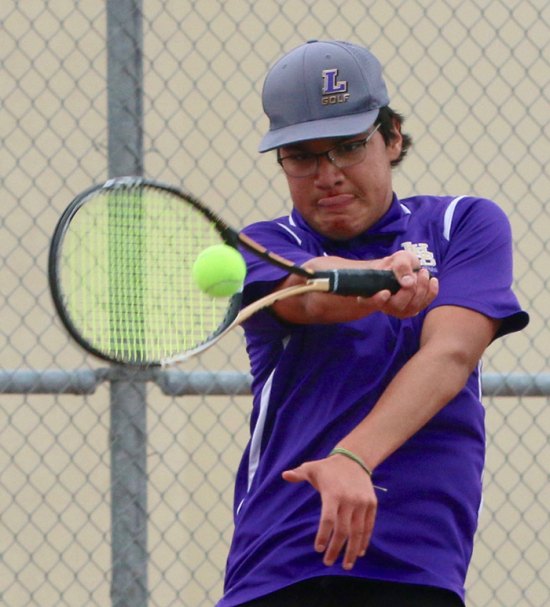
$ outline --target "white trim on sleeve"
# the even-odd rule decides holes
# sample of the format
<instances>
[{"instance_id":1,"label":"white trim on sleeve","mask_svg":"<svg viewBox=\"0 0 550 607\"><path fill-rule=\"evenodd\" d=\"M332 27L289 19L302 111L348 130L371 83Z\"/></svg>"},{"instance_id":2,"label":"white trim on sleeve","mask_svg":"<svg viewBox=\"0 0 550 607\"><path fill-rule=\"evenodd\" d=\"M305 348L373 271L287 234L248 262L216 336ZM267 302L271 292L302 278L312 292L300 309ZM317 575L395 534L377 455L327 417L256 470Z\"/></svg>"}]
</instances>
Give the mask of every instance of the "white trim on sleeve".
<instances>
[{"instance_id":1,"label":"white trim on sleeve","mask_svg":"<svg viewBox=\"0 0 550 607\"><path fill-rule=\"evenodd\" d=\"M445 240L450 241L450 235L454 214L456 207L460 200L461 200L467 196L459 196L451 201L445 212L444 219L443 232L443 236Z\"/></svg>"}]
</instances>

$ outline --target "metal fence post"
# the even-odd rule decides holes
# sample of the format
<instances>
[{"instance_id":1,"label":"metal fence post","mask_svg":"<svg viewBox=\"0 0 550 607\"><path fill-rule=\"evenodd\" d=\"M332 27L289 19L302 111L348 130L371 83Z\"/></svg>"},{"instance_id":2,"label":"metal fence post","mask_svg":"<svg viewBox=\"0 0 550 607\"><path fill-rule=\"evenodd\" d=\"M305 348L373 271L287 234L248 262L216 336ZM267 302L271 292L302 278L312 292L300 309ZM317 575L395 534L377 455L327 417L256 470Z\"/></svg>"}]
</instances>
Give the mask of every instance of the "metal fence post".
<instances>
[{"instance_id":1,"label":"metal fence post","mask_svg":"<svg viewBox=\"0 0 550 607\"><path fill-rule=\"evenodd\" d=\"M111 597L113 607L146 607L148 600L147 565L147 480L146 457L147 434L146 421L146 384L136 376L112 379L110 387L110 433L111 467L112 565ZM109 176L141 175L143 171L143 47L142 0L108 0L107 7L108 82L108 154Z\"/></svg>"},{"instance_id":2,"label":"metal fence post","mask_svg":"<svg viewBox=\"0 0 550 607\"><path fill-rule=\"evenodd\" d=\"M111 175L142 174L183 187L210 201L225 218L240 226L287 213L291 205L286 184L271 154L257 155L257 144L267 125L261 107L261 82L270 65L285 52L302 43L307 30L324 39L343 39L369 46L382 61L392 102L405 117L415 152L396 171L396 191L477 195L494 200L510 218L515 242L515 291L533 319L526 331L495 341L484 358L482 384L486 412L487 446L484 503L466 587L469 607L542 607L550 604L550 341L548 272L550 220L547 126L550 22L550 3L545 0L507 2L377 2L318 0L244 2L127 0L40 2L0 1L2 107L0 161L0 455L0 604L6 607L34 606L211 607L223 593L223 575L232 531L234 474L249 437L251 402L249 364L239 335L233 335L200 359L173 369L129 370L100 363L78 351L57 321L47 293L47 252L56 219L77 192Z\"/></svg>"},{"instance_id":3,"label":"metal fence post","mask_svg":"<svg viewBox=\"0 0 550 607\"><path fill-rule=\"evenodd\" d=\"M111 595L113 607L146 607L148 597L147 574L147 479L146 456L147 432L145 410L145 382L115 379L110 382L110 398L111 420L110 435L111 457L112 567L112 578Z\"/></svg>"}]
</instances>

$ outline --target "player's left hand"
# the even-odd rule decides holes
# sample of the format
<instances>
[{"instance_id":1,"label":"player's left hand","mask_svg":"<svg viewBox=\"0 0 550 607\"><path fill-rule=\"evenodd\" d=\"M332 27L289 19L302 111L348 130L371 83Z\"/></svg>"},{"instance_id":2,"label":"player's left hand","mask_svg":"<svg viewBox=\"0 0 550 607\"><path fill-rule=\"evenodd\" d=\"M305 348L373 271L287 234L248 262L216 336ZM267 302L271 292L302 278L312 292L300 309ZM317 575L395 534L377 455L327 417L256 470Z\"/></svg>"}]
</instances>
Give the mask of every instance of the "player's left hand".
<instances>
[{"instance_id":1,"label":"player's left hand","mask_svg":"<svg viewBox=\"0 0 550 607\"><path fill-rule=\"evenodd\" d=\"M289 482L309 482L321 495L322 507L318 530L314 544L315 551L324 554L323 563L329 567L335 563L340 554L344 551L342 567L348 570L352 569L357 559L365 554L372 534L377 508L377 498L369 476L358 464L340 455L334 455L327 458L305 463L294 469L283 472L283 479Z\"/></svg>"}]
</instances>

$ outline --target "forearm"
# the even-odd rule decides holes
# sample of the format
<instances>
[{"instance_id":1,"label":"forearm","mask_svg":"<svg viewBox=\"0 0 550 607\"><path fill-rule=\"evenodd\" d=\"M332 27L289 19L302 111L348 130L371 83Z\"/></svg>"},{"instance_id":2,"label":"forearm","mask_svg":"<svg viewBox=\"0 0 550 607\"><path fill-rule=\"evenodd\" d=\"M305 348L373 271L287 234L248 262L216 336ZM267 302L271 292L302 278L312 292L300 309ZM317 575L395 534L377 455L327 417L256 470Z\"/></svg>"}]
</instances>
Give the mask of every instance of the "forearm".
<instances>
[{"instance_id":1,"label":"forearm","mask_svg":"<svg viewBox=\"0 0 550 607\"><path fill-rule=\"evenodd\" d=\"M365 315L365 304L356 297L346 296L316 292L310 293L283 300L274 304L273 309L278 316L288 322L299 324L328 324L338 322L346 322L356 320ZM304 266L315 271L338 269L379 269L374 261L350 260L332 256L313 258ZM291 274L277 287L281 289L292 287L305 282L305 278Z\"/></svg>"},{"instance_id":2,"label":"forearm","mask_svg":"<svg viewBox=\"0 0 550 607\"><path fill-rule=\"evenodd\" d=\"M388 289L367 298L347 297L326 293L314 292L281 300L273 305L274 312L284 321L296 324L323 324L353 321L378 311L402 318L416 315L434 300L437 294L438 288L437 279L431 278L426 270L418 272L418 260L406 252L399 252L388 257L376 260L352 260L335 257L319 257L313 259L305 266L313 270L340 269L345 268L390 270L394 273L402 288L393 296ZM282 289L304 282L303 278L290 274L277 288Z\"/></svg>"},{"instance_id":3,"label":"forearm","mask_svg":"<svg viewBox=\"0 0 550 607\"><path fill-rule=\"evenodd\" d=\"M360 456L371 470L375 468L417 432L451 400L466 383L470 370L463 364L449 357L442 357L435 359L423 352L418 352L401 370L389 385L376 405L366 418L351 432L338 445L350 450Z\"/></svg>"},{"instance_id":4,"label":"forearm","mask_svg":"<svg viewBox=\"0 0 550 607\"><path fill-rule=\"evenodd\" d=\"M436 309L429 314L427 335L422 346L393 379L371 412L356 428L339 442L339 446L349 449L361 457L372 470L417 432L448 403L463 388L497 329L498 322L471 311L458 308L448 307ZM456 330L451 323L453 319L463 328L462 332Z\"/></svg>"}]
</instances>

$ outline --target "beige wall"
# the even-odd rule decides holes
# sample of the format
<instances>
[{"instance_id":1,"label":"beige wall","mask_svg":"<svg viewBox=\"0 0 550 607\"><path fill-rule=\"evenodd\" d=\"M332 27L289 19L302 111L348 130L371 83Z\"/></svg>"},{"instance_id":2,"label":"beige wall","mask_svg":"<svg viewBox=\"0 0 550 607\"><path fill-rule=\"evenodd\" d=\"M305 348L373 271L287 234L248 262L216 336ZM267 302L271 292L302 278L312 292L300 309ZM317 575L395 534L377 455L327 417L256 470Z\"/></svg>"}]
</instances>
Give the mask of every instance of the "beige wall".
<instances>
[{"instance_id":1,"label":"beige wall","mask_svg":"<svg viewBox=\"0 0 550 607\"><path fill-rule=\"evenodd\" d=\"M492 346L486 358L486 372L538 373L548 371L548 235L550 231L548 160L548 4L545 0L493 1L275 1L145 0L145 165L147 175L178 184L211 201L234 226L285 212L288 207L285 184L271 155L258 156L255 149L266 125L260 106L261 82L267 66L283 52L310 38L339 38L368 44L383 62L393 106L408 117L406 124L415 141L414 151L395 175L396 190L402 197L415 192L483 195L496 200L511 217L516 244L516 276L519 297L533 318L529 330ZM2 316L0 367L4 369L101 367L71 344L57 322L50 302L45 271L49 238L60 213L75 193L107 177L105 2L20 0L2 2L2 103L0 163L2 170L0 239ZM109 522L108 391L102 386L94 396L0 396L0 545L6 546L0 568L0 591L7 606L68 604L108 604L110 571ZM231 533L232 476L247 438L248 397L165 397L151 386L149 422L150 585L154 604L211 605L221 592L220 578ZM550 422L545 399L509 398L488 401L489 452L486 504L470 584L473 605L520 606L523 591L535 606L549 602L548 441ZM187 364L184 369L247 370L241 338L232 336L213 352Z\"/></svg>"}]
</instances>

